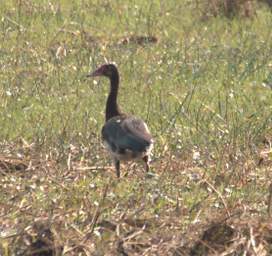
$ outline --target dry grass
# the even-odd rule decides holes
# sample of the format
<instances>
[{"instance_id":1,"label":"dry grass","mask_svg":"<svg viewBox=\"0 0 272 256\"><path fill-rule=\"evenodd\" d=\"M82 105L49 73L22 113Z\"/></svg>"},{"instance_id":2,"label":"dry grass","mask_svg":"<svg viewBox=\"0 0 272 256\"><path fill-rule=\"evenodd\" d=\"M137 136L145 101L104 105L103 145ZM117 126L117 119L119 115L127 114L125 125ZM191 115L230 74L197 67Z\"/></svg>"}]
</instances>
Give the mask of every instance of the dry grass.
<instances>
[{"instance_id":1,"label":"dry grass","mask_svg":"<svg viewBox=\"0 0 272 256\"><path fill-rule=\"evenodd\" d=\"M189 158L185 161L166 152L164 157L153 162L152 166L158 176L145 180L143 170L135 165L130 165L120 181L116 180L113 168L102 163L92 167L92 161L78 161L77 151L74 147L64 164L51 160L42 155L38 157L34 149L28 149L26 154L21 151L20 156L9 148L4 151L11 152L0 157L2 203L0 213L1 225L1 247L2 255L197 255L271 255L272 229L270 218L271 196L269 192L271 165L268 155L269 151L264 149L260 154L261 162L259 166L252 163L240 162L236 170L235 177L226 171L220 173L214 180L215 162L210 161L208 169L201 163ZM267 200L262 197L265 193Z\"/></svg>"},{"instance_id":2,"label":"dry grass","mask_svg":"<svg viewBox=\"0 0 272 256\"><path fill-rule=\"evenodd\" d=\"M237 14L243 15L247 17L251 17L254 13L255 12L255 8L253 7L254 1L252 0L213 0L208 2L208 9L211 10L212 14L215 16L222 14L227 17L229 18L235 16L239 15Z\"/></svg>"}]
</instances>

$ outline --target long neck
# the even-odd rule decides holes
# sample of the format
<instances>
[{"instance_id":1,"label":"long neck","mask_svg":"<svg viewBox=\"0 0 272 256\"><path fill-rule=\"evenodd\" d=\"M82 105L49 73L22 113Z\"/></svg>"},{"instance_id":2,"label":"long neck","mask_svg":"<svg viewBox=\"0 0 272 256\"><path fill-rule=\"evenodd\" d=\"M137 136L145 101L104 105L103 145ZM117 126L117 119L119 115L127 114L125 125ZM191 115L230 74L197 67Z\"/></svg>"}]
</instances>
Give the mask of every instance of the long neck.
<instances>
[{"instance_id":1,"label":"long neck","mask_svg":"<svg viewBox=\"0 0 272 256\"><path fill-rule=\"evenodd\" d=\"M110 91L109 95L107 99L106 108L106 121L113 117L121 114L117 103L117 99L119 84L119 76L118 72L115 72L110 78Z\"/></svg>"}]
</instances>

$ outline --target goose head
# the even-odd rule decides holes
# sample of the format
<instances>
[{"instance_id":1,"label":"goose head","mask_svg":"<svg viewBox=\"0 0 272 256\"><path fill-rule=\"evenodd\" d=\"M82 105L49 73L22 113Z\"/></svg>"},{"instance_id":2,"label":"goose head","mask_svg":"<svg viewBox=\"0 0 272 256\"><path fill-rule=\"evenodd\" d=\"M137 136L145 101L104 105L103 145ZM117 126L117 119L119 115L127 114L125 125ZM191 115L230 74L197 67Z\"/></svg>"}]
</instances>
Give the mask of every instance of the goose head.
<instances>
[{"instance_id":1,"label":"goose head","mask_svg":"<svg viewBox=\"0 0 272 256\"><path fill-rule=\"evenodd\" d=\"M93 72L87 75L87 77L106 76L104 77L106 77L110 78L117 74L118 74L118 72L117 67L113 64L105 64L101 66Z\"/></svg>"}]
</instances>

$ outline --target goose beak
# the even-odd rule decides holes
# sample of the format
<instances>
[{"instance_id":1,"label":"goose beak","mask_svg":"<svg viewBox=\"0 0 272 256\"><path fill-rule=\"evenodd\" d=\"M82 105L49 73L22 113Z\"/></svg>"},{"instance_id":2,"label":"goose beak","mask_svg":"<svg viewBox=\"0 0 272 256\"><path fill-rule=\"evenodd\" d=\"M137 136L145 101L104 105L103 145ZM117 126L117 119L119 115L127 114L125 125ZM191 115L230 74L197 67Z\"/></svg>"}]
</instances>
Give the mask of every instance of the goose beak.
<instances>
[{"instance_id":1,"label":"goose beak","mask_svg":"<svg viewBox=\"0 0 272 256\"><path fill-rule=\"evenodd\" d=\"M103 70L99 68L100 69L98 69L93 72L89 73L86 77L94 77L103 75Z\"/></svg>"},{"instance_id":2,"label":"goose beak","mask_svg":"<svg viewBox=\"0 0 272 256\"><path fill-rule=\"evenodd\" d=\"M98 76L97 72L95 70L94 72L87 74L86 77L93 77Z\"/></svg>"}]
</instances>

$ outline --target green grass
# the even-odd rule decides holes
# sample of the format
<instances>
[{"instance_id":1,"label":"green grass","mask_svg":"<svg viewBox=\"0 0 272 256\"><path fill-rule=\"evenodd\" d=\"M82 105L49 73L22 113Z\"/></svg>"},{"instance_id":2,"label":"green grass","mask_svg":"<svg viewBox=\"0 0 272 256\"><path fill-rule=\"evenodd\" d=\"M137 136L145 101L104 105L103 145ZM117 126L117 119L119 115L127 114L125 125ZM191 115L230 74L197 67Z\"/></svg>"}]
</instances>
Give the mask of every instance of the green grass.
<instances>
[{"instance_id":1,"label":"green grass","mask_svg":"<svg viewBox=\"0 0 272 256\"><path fill-rule=\"evenodd\" d=\"M178 248L185 244L183 250L190 248L194 236L199 238L204 226L218 219L225 219L228 213L236 213L235 218L227 217L237 230L246 230L241 221L240 226L236 223L237 211L242 219L266 221L268 187L271 179L272 91L264 83L272 83L272 36L270 26L272 19L271 11L263 6L259 6L254 17L248 19L239 17L229 19L219 16L204 20L202 9L193 1L95 1L2 1L0 8L0 97L0 171L0 224L0 255L24 254L39 237L37 223L45 223L54 237L48 236L64 255L155 255L179 255ZM88 72L103 64L106 60L117 63L121 76L119 101L123 111L137 115L146 120L156 140L153 158L152 169L159 176L152 179L145 179L142 165L124 164L121 171L124 177L117 181L109 158L102 148L100 137L100 130L103 124L105 103L109 87L106 79L92 80L85 77ZM133 42L124 45L121 40L132 35L145 36L155 36L159 42L141 45ZM103 221L114 223L114 231L103 227ZM29 168L15 171L18 162L24 163ZM253 238L246 235L249 231L240 232L246 237L244 245ZM134 224L139 220L145 220L145 225ZM257 251L252 244L248 252ZM219 252L223 249L210 245ZM269 247L266 242L265 250L269 253Z\"/></svg>"}]
</instances>

